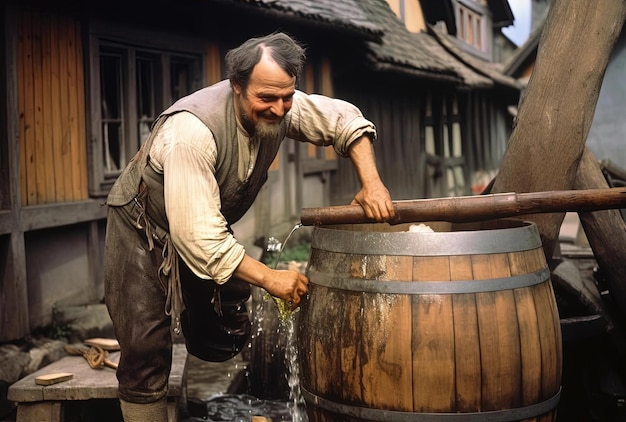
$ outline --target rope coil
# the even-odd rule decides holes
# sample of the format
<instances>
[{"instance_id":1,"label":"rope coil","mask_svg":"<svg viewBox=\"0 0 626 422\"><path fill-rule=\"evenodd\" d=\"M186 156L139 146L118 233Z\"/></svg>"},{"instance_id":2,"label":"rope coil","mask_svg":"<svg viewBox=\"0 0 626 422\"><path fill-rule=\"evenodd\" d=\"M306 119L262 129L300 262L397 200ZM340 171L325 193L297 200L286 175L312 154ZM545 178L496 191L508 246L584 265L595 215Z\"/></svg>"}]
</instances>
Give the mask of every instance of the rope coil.
<instances>
[{"instance_id":1,"label":"rope coil","mask_svg":"<svg viewBox=\"0 0 626 422\"><path fill-rule=\"evenodd\" d=\"M68 354L78 356L83 356L92 369L100 369L106 366L113 369L117 369L118 364L108 359L108 352L101 347L96 345L91 346L90 348L65 345L64 349Z\"/></svg>"}]
</instances>

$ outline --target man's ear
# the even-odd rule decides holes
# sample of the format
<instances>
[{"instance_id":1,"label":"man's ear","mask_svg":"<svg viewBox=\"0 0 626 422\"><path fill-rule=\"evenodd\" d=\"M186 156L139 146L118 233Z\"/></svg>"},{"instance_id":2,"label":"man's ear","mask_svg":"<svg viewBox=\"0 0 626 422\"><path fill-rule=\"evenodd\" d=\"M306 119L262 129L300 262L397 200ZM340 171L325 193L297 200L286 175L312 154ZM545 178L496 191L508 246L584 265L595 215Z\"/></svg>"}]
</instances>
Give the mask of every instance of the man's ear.
<instances>
[{"instance_id":1,"label":"man's ear","mask_svg":"<svg viewBox=\"0 0 626 422\"><path fill-rule=\"evenodd\" d=\"M233 83L232 86L234 93L238 95L241 95L242 91L242 89L240 85L235 83Z\"/></svg>"}]
</instances>

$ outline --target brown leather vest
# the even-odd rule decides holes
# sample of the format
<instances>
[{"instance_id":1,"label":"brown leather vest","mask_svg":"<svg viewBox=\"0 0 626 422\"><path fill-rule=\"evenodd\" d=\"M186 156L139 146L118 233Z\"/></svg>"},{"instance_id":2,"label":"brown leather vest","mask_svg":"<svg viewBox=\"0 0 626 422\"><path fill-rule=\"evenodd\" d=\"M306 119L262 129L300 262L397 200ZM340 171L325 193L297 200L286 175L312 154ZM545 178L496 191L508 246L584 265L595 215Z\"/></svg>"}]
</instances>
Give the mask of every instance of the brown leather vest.
<instances>
[{"instance_id":1,"label":"brown leather vest","mask_svg":"<svg viewBox=\"0 0 626 422\"><path fill-rule=\"evenodd\" d=\"M217 147L217 161L215 175L220 191L221 211L228 223L232 224L239 220L251 206L261 188L267 179L267 172L278 152L280 145L286 134L286 121L281 122L281 133L275 140L261 144L254 170L249 179L243 182L238 179L238 152L237 125L233 100L233 93L229 81L225 80L209 87L202 89L182 98L162 113L154 123L149 137L118 178L108 195L107 204L111 206L121 206L130 202L138 193L142 179L149 190L150 204L149 215L159 225L167 230L163 192L163 175L154 172L148 164L150 150L154 135L164 120L169 116L182 111L187 111L197 116L213 133Z\"/></svg>"}]
</instances>

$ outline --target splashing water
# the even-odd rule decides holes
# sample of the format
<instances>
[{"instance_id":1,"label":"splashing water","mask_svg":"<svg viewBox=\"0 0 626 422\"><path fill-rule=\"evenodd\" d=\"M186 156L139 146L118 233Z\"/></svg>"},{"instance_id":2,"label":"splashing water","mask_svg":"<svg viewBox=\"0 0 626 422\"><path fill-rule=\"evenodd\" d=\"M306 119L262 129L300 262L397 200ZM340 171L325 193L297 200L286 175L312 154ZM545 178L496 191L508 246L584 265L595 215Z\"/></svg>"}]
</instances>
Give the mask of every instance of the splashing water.
<instances>
[{"instance_id":1,"label":"splashing water","mask_svg":"<svg viewBox=\"0 0 626 422\"><path fill-rule=\"evenodd\" d=\"M288 406L291 412L293 422L308 422L306 411L305 402L300 389L300 382L298 356L298 352L296 344L295 334L295 317L292 313L289 318L282 320L280 324L280 330L287 334L287 345L285 349L285 358L287 370L287 380L289 388L289 401Z\"/></svg>"},{"instance_id":2,"label":"splashing water","mask_svg":"<svg viewBox=\"0 0 626 422\"><path fill-rule=\"evenodd\" d=\"M263 290L258 288L254 302L251 338L247 345L248 353L259 353L268 366L260 371L255 371L244 361L235 361L233 366L224 371L222 365L193 358L192 371L195 379L193 397L199 397L200 401L192 401L189 417L180 422L222 421L231 422L250 422L255 416L259 416L259 420L294 422L308 422L304 398L301 393L297 343L297 320L299 308L292 311L287 302L273 297ZM277 269L286 244L295 231L303 225L298 223L291 231L283 244L273 238L268 239L268 252L277 252L278 256L273 267ZM277 358L283 365L276 366L269 379L276 382L275 376L279 377L277 384L271 384L270 389L275 388L272 393L264 396L252 386L264 387L267 374L263 371L272 370ZM227 389L217 390L211 385L217 378L221 384L228 385ZM276 302L277 310L270 309ZM253 348L253 343L262 346ZM266 343L267 338L274 341Z\"/></svg>"},{"instance_id":3,"label":"splashing water","mask_svg":"<svg viewBox=\"0 0 626 422\"><path fill-rule=\"evenodd\" d=\"M278 311L281 321L288 320L292 312L291 304L283 299L275 297L272 297L277 305ZM280 244L280 247L276 261L275 268L273 269L277 269L282 254L288 241L296 230L303 226L302 223L297 223L292 229L282 244L271 243L268 246L268 251L271 246L274 250Z\"/></svg>"},{"instance_id":4,"label":"splashing water","mask_svg":"<svg viewBox=\"0 0 626 422\"><path fill-rule=\"evenodd\" d=\"M290 409L293 422L308 422L305 410L305 403L300 389L298 356L298 352L296 344L295 319L298 308L293 312L290 304L284 300L279 298L273 297L278 309L278 313L280 318L279 327L279 332L286 334L285 360L287 371L286 375L289 388L289 401L288 406ZM288 241L296 230L303 226L301 223L295 225L286 238L280 248L275 266L277 268L282 254Z\"/></svg>"},{"instance_id":5,"label":"splashing water","mask_svg":"<svg viewBox=\"0 0 626 422\"><path fill-rule=\"evenodd\" d=\"M259 415L272 415L266 420L277 421L289 420L290 416L290 410L281 403L264 400L245 394L218 394L208 399L207 404L207 415L201 419L197 417L184 422L220 421L235 422L250 422L253 417Z\"/></svg>"}]
</instances>

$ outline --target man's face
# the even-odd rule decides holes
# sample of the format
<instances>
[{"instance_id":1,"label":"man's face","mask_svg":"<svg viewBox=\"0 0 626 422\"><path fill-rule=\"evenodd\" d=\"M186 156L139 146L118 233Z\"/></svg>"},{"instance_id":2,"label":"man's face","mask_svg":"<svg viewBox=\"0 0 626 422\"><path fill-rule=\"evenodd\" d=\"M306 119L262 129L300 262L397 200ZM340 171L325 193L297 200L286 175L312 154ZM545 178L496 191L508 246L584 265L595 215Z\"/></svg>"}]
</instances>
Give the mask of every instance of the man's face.
<instances>
[{"instance_id":1,"label":"man's face","mask_svg":"<svg viewBox=\"0 0 626 422\"><path fill-rule=\"evenodd\" d=\"M250 136L261 138L278 135L279 125L291 107L295 88L296 78L290 76L275 63L268 54L264 54L252 72L248 85L245 91L242 87L234 86L236 109L240 121Z\"/></svg>"}]
</instances>

